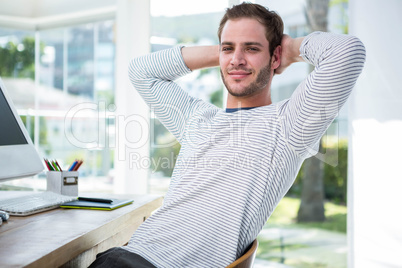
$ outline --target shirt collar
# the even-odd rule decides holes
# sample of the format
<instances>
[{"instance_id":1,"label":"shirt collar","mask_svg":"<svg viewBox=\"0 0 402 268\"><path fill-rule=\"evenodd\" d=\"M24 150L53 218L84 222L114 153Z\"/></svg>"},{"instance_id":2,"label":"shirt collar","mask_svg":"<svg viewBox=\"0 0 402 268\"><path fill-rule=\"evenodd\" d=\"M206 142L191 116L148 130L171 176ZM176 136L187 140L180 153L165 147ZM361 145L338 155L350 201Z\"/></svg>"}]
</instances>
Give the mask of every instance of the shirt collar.
<instances>
[{"instance_id":1,"label":"shirt collar","mask_svg":"<svg viewBox=\"0 0 402 268\"><path fill-rule=\"evenodd\" d=\"M240 107L238 108L226 108L226 113L231 113L241 110L249 110L257 107Z\"/></svg>"}]
</instances>

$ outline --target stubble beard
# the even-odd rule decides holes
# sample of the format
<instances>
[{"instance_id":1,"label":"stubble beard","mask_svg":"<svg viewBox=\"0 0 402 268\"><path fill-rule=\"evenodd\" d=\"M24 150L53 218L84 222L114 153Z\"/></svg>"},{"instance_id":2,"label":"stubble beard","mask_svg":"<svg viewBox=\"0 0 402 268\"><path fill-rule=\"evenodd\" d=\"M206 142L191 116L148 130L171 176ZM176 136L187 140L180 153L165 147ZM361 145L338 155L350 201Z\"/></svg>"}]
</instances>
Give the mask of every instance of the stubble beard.
<instances>
[{"instance_id":1,"label":"stubble beard","mask_svg":"<svg viewBox=\"0 0 402 268\"><path fill-rule=\"evenodd\" d=\"M258 74L256 79L242 90L243 91L237 92L236 92L231 88L229 84L225 79L221 69L220 71L223 82L230 95L237 97L244 97L248 96L253 95L256 93L263 91L268 84L269 84L270 79L271 67L269 62L265 67L262 68ZM248 71L248 70L240 68L235 69L238 70L243 70Z\"/></svg>"}]
</instances>

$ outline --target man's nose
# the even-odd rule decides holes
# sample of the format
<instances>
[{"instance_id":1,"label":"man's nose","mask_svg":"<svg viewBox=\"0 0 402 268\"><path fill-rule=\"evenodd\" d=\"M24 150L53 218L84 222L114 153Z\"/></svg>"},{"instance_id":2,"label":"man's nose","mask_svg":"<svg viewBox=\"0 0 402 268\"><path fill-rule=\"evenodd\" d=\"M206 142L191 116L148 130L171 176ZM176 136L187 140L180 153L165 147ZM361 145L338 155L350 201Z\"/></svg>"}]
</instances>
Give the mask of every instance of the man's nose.
<instances>
[{"instance_id":1,"label":"man's nose","mask_svg":"<svg viewBox=\"0 0 402 268\"><path fill-rule=\"evenodd\" d=\"M243 51L242 51L239 49L238 49L234 51L231 61L231 64L235 66L246 65L246 62Z\"/></svg>"}]
</instances>

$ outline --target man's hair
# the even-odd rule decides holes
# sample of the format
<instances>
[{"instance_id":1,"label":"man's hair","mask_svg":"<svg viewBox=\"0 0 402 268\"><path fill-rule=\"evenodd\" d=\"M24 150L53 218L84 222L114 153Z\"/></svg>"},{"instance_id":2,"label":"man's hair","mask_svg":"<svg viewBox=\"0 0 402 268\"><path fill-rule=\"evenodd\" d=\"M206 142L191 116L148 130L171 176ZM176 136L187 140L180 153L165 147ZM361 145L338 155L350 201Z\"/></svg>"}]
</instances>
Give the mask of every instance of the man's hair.
<instances>
[{"instance_id":1,"label":"man's hair","mask_svg":"<svg viewBox=\"0 0 402 268\"><path fill-rule=\"evenodd\" d=\"M257 4L243 2L242 4L235 5L231 8L227 9L225 14L221 20L218 30L218 34L219 42L221 42L221 37L222 31L225 25L228 20L235 20L243 18L250 18L255 19L262 24L265 28L265 36L269 43L270 53L272 57L275 48L281 44L283 33L284 28L282 19L278 14L273 11L271 11L267 8Z\"/></svg>"}]
</instances>

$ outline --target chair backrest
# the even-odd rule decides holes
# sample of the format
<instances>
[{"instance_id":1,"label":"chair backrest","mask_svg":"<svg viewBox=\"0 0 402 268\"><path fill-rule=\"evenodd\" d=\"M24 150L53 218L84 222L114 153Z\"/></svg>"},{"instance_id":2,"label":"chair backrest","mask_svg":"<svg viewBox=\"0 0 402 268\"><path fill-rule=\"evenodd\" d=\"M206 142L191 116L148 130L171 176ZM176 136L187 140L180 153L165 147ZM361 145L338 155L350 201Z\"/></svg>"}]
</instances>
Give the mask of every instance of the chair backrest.
<instances>
[{"instance_id":1,"label":"chair backrest","mask_svg":"<svg viewBox=\"0 0 402 268\"><path fill-rule=\"evenodd\" d=\"M249 247L247 251L239 258L235 261L226 267L227 268L251 268L254 262L255 257L256 255L258 244L258 242L256 238Z\"/></svg>"}]
</instances>

